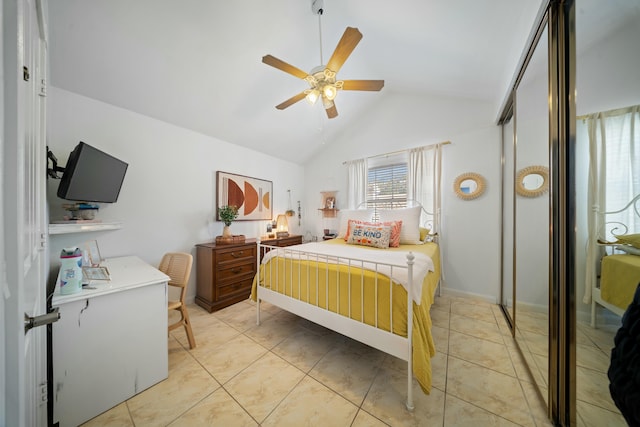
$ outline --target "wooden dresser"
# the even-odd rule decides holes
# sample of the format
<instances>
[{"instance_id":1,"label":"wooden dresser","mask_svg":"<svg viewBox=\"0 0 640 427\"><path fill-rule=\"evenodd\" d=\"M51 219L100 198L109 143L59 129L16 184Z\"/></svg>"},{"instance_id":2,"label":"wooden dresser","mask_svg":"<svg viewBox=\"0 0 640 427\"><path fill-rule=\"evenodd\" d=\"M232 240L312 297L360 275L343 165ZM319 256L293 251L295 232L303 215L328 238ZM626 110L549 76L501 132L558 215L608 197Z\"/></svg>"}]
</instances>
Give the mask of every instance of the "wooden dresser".
<instances>
[{"instance_id":1,"label":"wooden dresser","mask_svg":"<svg viewBox=\"0 0 640 427\"><path fill-rule=\"evenodd\" d=\"M210 312L215 311L248 298L251 292L252 282L256 272L257 255L257 245L255 239L247 239L244 243L217 245L213 243L205 243L196 245L196 284L197 288L195 302Z\"/></svg>"}]
</instances>

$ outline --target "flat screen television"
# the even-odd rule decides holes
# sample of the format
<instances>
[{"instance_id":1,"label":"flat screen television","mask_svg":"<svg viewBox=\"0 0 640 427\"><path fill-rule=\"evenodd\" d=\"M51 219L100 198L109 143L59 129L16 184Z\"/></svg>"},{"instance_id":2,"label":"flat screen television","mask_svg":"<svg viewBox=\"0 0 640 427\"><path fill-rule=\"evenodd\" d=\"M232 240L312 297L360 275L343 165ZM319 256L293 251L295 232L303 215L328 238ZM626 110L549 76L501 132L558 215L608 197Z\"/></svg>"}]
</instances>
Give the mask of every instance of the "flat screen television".
<instances>
[{"instance_id":1,"label":"flat screen television","mask_svg":"<svg viewBox=\"0 0 640 427\"><path fill-rule=\"evenodd\" d=\"M57 191L57 196L67 200L103 203L112 203L117 201L126 172L128 164L84 142L80 142L70 154Z\"/></svg>"}]
</instances>

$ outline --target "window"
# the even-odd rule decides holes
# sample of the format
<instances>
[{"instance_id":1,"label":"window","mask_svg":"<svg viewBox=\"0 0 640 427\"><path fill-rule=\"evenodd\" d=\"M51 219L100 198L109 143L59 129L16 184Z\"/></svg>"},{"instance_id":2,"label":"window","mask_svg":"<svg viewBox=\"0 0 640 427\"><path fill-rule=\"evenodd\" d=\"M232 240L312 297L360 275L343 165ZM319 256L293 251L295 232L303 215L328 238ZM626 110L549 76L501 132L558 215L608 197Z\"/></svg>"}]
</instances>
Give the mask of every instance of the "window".
<instances>
[{"instance_id":1,"label":"window","mask_svg":"<svg viewBox=\"0 0 640 427\"><path fill-rule=\"evenodd\" d=\"M377 209L389 209L393 208L406 207L407 203L407 188L408 168L406 162L368 168L367 194L366 197L367 203L367 207L375 209L374 221L378 220Z\"/></svg>"}]
</instances>

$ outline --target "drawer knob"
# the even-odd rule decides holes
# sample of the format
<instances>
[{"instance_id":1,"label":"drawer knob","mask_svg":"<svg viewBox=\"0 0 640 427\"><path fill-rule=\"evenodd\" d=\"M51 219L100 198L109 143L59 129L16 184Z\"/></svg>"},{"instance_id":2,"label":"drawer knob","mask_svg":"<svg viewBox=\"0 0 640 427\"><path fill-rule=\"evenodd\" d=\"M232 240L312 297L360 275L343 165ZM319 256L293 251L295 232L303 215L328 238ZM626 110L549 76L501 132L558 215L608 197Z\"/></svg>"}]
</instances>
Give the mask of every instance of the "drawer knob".
<instances>
[{"instance_id":1,"label":"drawer knob","mask_svg":"<svg viewBox=\"0 0 640 427\"><path fill-rule=\"evenodd\" d=\"M240 251L239 253L233 252L231 254L232 257L237 258L241 257L243 255L244 251Z\"/></svg>"},{"instance_id":2,"label":"drawer knob","mask_svg":"<svg viewBox=\"0 0 640 427\"><path fill-rule=\"evenodd\" d=\"M231 270L233 272L231 273L238 274L242 272L242 268L235 268Z\"/></svg>"}]
</instances>

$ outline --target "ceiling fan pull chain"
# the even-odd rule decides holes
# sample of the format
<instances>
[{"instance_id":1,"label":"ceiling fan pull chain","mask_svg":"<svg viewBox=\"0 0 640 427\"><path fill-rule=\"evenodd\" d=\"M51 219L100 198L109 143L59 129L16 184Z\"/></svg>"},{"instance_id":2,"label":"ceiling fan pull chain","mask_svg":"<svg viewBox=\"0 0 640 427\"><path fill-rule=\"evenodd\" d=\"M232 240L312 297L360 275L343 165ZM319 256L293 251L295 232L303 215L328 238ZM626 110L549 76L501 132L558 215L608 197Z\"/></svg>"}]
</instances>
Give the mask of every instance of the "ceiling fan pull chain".
<instances>
[{"instance_id":1,"label":"ceiling fan pull chain","mask_svg":"<svg viewBox=\"0 0 640 427\"><path fill-rule=\"evenodd\" d=\"M324 65L323 59L322 46L322 38L321 21L321 17L323 13L323 9L319 9L318 11L319 27L319 35L320 55L320 64L323 65Z\"/></svg>"}]
</instances>

